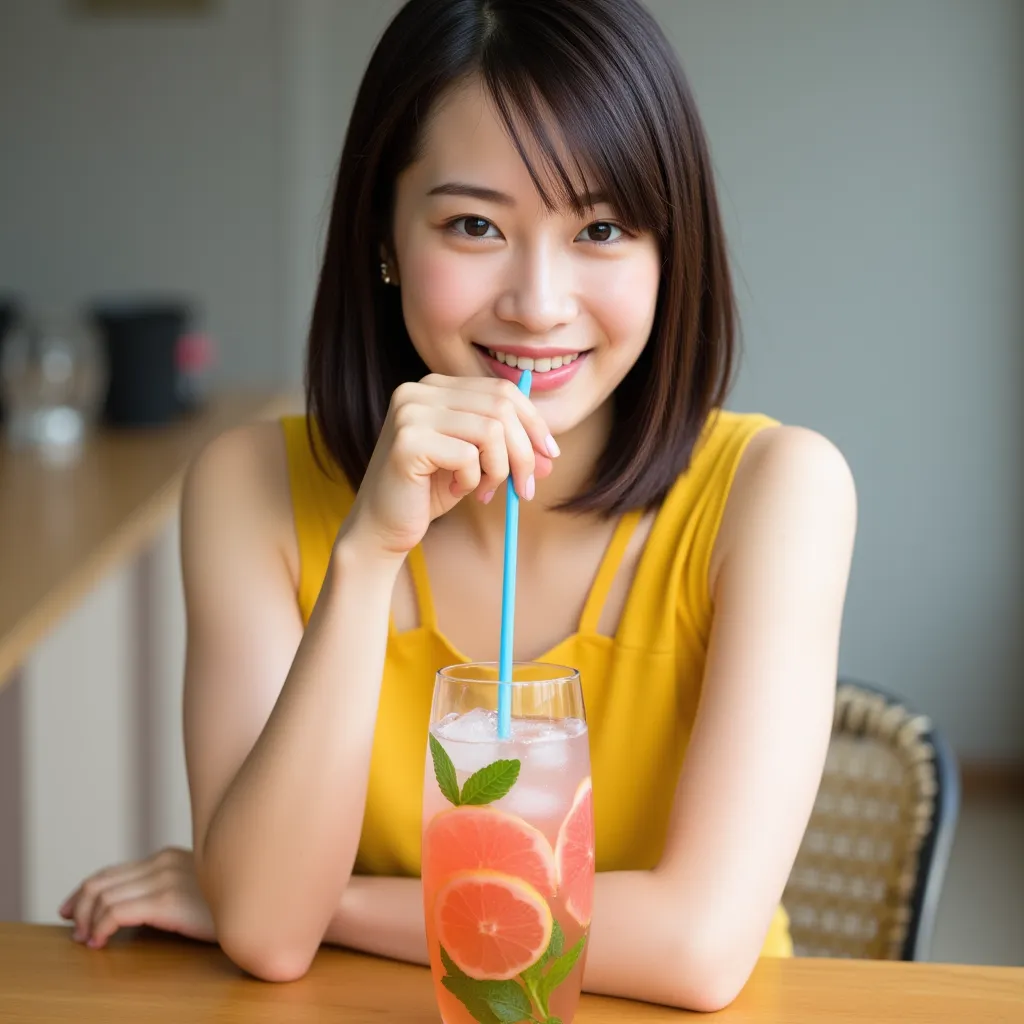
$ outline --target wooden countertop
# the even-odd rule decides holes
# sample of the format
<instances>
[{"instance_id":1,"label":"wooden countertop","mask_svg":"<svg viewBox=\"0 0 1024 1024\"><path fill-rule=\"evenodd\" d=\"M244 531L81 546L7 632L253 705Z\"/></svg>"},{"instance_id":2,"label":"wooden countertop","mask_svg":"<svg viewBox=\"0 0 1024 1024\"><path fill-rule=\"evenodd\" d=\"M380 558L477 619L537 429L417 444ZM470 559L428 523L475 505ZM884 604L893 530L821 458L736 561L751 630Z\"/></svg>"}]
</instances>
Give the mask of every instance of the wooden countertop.
<instances>
[{"instance_id":1,"label":"wooden countertop","mask_svg":"<svg viewBox=\"0 0 1024 1024\"><path fill-rule=\"evenodd\" d=\"M305 979L288 985L263 984L241 974L217 948L152 933L116 937L107 949L94 952L72 942L66 928L0 923L0 1019L29 1024L128 1024L230 1024L304 1024L308 1022L438 1024L428 970L331 949L321 951ZM730 1024L978 1024L1020 1024L1024 1019L1024 968L954 966L838 960L761 960L746 988L729 1008L715 1015L699 1015L619 1000L583 997L576 1024L627 1022L670 1024L684 1020L705 1020Z\"/></svg>"},{"instance_id":2,"label":"wooden countertop","mask_svg":"<svg viewBox=\"0 0 1024 1024\"><path fill-rule=\"evenodd\" d=\"M10 452L0 438L0 688L35 644L94 585L103 574L132 557L156 536L176 509L184 471L195 454L215 435L239 423L278 414L296 403L264 394L215 397L202 411L167 426L143 429L99 431L86 445L80 460L67 467L46 466L31 452Z\"/></svg>"}]
</instances>

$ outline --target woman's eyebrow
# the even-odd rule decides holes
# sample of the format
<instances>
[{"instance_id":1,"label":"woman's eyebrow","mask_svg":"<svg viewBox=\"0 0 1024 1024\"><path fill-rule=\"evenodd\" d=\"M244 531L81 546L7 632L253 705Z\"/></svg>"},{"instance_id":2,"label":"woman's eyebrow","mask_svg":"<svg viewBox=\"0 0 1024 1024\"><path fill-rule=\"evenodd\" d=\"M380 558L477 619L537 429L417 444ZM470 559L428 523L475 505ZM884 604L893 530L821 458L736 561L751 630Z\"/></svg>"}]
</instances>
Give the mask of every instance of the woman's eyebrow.
<instances>
[{"instance_id":1,"label":"woman's eyebrow","mask_svg":"<svg viewBox=\"0 0 1024 1024\"><path fill-rule=\"evenodd\" d=\"M510 195L491 188L460 182L446 182L429 190L428 196L438 195L466 197L505 206L512 207L516 206L516 200ZM602 190L582 192L577 198L583 210L593 209L602 204L612 205L608 194Z\"/></svg>"},{"instance_id":2,"label":"woman's eyebrow","mask_svg":"<svg viewBox=\"0 0 1024 1024\"><path fill-rule=\"evenodd\" d=\"M431 196L437 195L458 196L471 198L506 206L516 206L516 201L512 196L499 191L481 186L459 182L447 182L432 188L427 194Z\"/></svg>"}]
</instances>

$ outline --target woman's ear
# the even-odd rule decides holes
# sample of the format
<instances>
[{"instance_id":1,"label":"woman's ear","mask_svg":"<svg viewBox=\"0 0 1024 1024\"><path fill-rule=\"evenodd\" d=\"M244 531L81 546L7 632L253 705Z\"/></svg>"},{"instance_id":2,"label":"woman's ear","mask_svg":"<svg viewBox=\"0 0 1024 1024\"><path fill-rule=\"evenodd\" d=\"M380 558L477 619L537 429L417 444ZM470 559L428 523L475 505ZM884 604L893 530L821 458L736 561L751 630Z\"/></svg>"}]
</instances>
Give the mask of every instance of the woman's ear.
<instances>
[{"instance_id":1,"label":"woman's ear","mask_svg":"<svg viewBox=\"0 0 1024 1024\"><path fill-rule=\"evenodd\" d=\"M380 266L381 278L384 283L390 285L399 286L399 282L397 266L395 260L388 252L385 246L382 244L379 251L380 257Z\"/></svg>"}]
</instances>

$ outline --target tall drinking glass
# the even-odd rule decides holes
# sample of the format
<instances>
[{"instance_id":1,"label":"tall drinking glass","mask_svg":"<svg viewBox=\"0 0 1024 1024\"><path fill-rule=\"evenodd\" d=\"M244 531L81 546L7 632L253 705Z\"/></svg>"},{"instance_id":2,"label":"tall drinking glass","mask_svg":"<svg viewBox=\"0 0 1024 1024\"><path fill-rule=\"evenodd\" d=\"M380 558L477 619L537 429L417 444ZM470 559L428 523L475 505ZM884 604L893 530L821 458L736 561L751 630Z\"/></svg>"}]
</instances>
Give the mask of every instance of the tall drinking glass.
<instances>
[{"instance_id":1,"label":"tall drinking glass","mask_svg":"<svg viewBox=\"0 0 1024 1024\"><path fill-rule=\"evenodd\" d=\"M437 1001L445 1024L510 1024L517 1021L571 1024L579 1001L593 901L594 833L588 735L579 675L575 669L538 663L515 663L510 684L499 684L496 662L450 666L437 674L429 730L423 804L422 880L427 940ZM511 698L511 730L507 739L499 739L497 714L499 685L508 685Z\"/></svg>"}]
</instances>

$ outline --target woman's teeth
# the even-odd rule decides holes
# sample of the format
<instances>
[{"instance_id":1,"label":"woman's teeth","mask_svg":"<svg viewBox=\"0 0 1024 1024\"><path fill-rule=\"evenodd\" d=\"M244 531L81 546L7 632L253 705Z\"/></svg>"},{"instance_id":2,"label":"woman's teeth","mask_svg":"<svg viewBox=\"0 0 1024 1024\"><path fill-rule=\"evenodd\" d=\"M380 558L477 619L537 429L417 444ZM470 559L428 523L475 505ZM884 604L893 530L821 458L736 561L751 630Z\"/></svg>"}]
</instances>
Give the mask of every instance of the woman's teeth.
<instances>
[{"instance_id":1,"label":"woman's teeth","mask_svg":"<svg viewBox=\"0 0 1024 1024\"><path fill-rule=\"evenodd\" d=\"M570 364L579 358L580 353L534 359L530 357L520 356L495 350L487 349L488 354L499 362L512 367L539 373L543 373Z\"/></svg>"}]
</instances>

